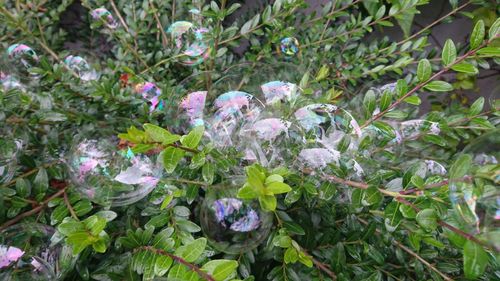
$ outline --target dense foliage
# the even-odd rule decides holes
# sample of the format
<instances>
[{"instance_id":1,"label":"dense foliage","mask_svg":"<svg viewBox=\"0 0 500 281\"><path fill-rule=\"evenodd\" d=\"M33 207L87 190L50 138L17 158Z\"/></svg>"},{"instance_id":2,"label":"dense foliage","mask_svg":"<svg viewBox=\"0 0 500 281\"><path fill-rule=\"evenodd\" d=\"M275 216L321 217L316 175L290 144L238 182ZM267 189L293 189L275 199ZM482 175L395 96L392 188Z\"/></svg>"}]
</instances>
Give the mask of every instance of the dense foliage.
<instances>
[{"instance_id":1,"label":"dense foliage","mask_svg":"<svg viewBox=\"0 0 500 281\"><path fill-rule=\"evenodd\" d=\"M492 222L487 219L489 213L475 213L475 204L462 205L452 194L464 185L472 186L471 201L488 196L498 200L499 166L496 160L479 164L461 150L483 135L488 134L478 149L491 148L498 158L499 118L498 95L468 99L464 91L476 88L477 76L499 64L500 24L497 1L450 1L451 11L428 25L416 29L412 20L429 1L417 0L362 1L354 0L329 1L316 12L306 13L306 0L274 0L255 11L239 12L241 5L232 1L81 0L86 14L72 25L65 22L72 0L0 1L0 6L0 48L5 55L1 60L0 117L0 276L6 279L26 271L14 268L23 262L14 246L31 255L52 242L59 245L58 262L49 261L59 280L407 280L500 279L498 213ZM271 164L245 159L241 148L246 138L233 135L230 144L220 144L208 122L189 127L179 108L182 98L194 91L208 91L207 104L226 91L241 90L257 96L261 85L275 79L297 84L297 99L267 108L266 114L294 123L294 112L307 105L324 104L316 113L329 113L327 105L334 106L341 135L332 130L297 130L287 139L265 148L280 154L280 160ZM110 206L101 192L112 183L98 177L89 192L84 192L71 168L76 143L84 138L116 136L116 150L129 149L131 155L143 154L162 163L162 177L142 200ZM216 186L228 186L235 198L255 202L244 211L269 218L269 224L261 223L263 240L257 248L233 247L222 250L204 228L200 211L210 196L222 197ZM189 61L169 28L175 21L189 21L202 28L206 55L196 62ZM465 41L448 39L442 48L432 46L427 40L434 27L457 18L469 19L472 27ZM33 48L39 57L27 68L6 53L10 45L22 43ZM70 55L84 57L97 72L84 79L63 59ZM161 91L156 104L136 92L152 81ZM326 149L314 157L329 163L307 166L303 148ZM108 9L115 21L116 27L90 14L100 7ZM370 33L383 34L388 29L400 28L405 38L399 41ZM298 52L280 49L284 37L298 40ZM465 218L474 219L479 231L472 231ZM16 236L33 232L34 239L22 240ZM237 214L221 223L233 223L243 215ZM459 216L465 205L475 214ZM429 110L419 110L423 101L430 101ZM334 150L333 161L321 158ZM207 120L217 113L209 107ZM237 201L216 201L229 205ZM441 172L432 172L431 163Z\"/></svg>"}]
</instances>

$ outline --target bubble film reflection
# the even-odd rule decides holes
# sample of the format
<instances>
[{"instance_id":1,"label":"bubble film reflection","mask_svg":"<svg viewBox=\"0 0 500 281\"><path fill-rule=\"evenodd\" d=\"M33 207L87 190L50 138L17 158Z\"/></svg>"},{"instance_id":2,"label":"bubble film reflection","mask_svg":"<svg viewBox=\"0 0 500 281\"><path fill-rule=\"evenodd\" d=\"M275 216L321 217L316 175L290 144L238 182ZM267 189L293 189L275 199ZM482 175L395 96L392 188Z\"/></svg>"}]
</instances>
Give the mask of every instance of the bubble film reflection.
<instances>
[{"instance_id":1,"label":"bubble film reflection","mask_svg":"<svg viewBox=\"0 0 500 281\"><path fill-rule=\"evenodd\" d=\"M64 62L67 66L70 69L76 73L83 81L87 81L96 80L98 79L98 75L96 71L92 69L85 59L79 56L76 56L70 55L65 58Z\"/></svg>"},{"instance_id":2,"label":"bubble film reflection","mask_svg":"<svg viewBox=\"0 0 500 281\"><path fill-rule=\"evenodd\" d=\"M76 187L84 196L97 203L105 205L121 206L131 204L137 202L151 192L158 183L161 176L162 169L159 163L154 163L150 158L145 155L135 155L130 148L119 150L113 142L107 139L103 139L97 140L93 139L87 140L87 139L75 145L69 157L68 164L72 182Z\"/></svg>"},{"instance_id":3,"label":"bubble film reflection","mask_svg":"<svg viewBox=\"0 0 500 281\"><path fill-rule=\"evenodd\" d=\"M154 83L150 82L146 82L144 83L140 83L135 86L135 91L136 93L141 95L145 100L149 102L150 106L150 113L151 113L156 110L162 110L164 107L164 101L160 100L161 93L162 93L160 89Z\"/></svg>"},{"instance_id":4,"label":"bubble film reflection","mask_svg":"<svg viewBox=\"0 0 500 281\"><path fill-rule=\"evenodd\" d=\"M298 40L294 37L286 37L281 40L280 45L280 52L286 56L289 57L295 56L299 51L300 49Z\"/></svg>"},{"instance_id":5,"label":"bubble film reflection","mask_svg":"<svg viewBox=\"0 0 500 281\"><path fill-rule=\"evenodd\" d=\"M34 50L30 47L26 45L22 44L12 44L7 50L7 54L9 58L13 61L15 65L23 66L24 70L28 70L38 64L39 58Z\"/></svg>"},{"instance_id":6,"label":"bubble film reflection","mask_svg":"<svg viewBox=\"0 0 500 281\"><path fill-rule=\"evenodd\" d=\"M471 234L475 235L494 247L500 251L500 191L498 187L500 183L500 171L498 161L500 154L500 131L496 130L480 137L472 143L467 146L463 151L462 157L469 159L471 164L465 177L450 179L449 190L450 188L450 197L459 225L465 230Z\"/></svg>"},{"instance_id":7,"label":"bubble film reflection","mask_svg":"<svg viewBox=\"0 0 500 281\"><path fill-rule=\"evenodd\" d=\"M181 100L180 106L185 112L188 116L191 126L194 127L204 125L203 115L204 116L203 112L205 107L206 98L208 91L199 91L195 92L189 94Z\"/></svg>"},{"instance_id":8,"label":"bubble film reflection","mask_svg":"<svg viewBox=\"0 0 500 281\"><path fill-rule=\"evenodd\" d=\"M266 104L273 104L280 101L289 101L296 96L297 88L298 88L296 84L286 82L278 81L274 81L263 84L261 87L263 93L264 93Z\"/></svg>"},{"instance_id":9,"label":"bubble film reflection","mask_svg":"<svg viewBox=\"0 0 500 281\"><path fill-rule=\"evenodd\" d=\"M115 29L118 27L118 23L114 18L112 14L105 8L104 7L100 7L91 11L91 15L94 20L94 21L102 23L106 27L110 29Z\"/></svg>"},{"instance_id":10,"label":"bubble film reflection","mask_svg":"<svg viewBox=\"0 0 500 281\"><path fill-rule=\"evenodd\" d=\"M185 21L176 21L168 28L167 32L170 33L172 38L175 42L176 47L181 51L182 57L180 58L180 62L185 65L197 65L201 63L208 58L210 53L210 49L204 39L204 33L208 32L208 29L204 28L198 28L194 26L191 22Z\"/></svg>"},{"instance_id":11,"label":"bubble film reflection","mask_svg":"<svg viewBox=\"0 0 500 281\"><path fill-rule=\"evenodd\" d=\"M211 245L216 249L222 252L233 254L251 250L256 247L268 236L272 223L272 215L261 210L258 202L252 201L245 201L235 198L238 186L229 184L210 187L201 207L200 212L200 221L203 232L209 239Z\"/></svg>"},{"instance_id":12,"label":"bubble film reflection","mask_svg":"<svg viewBox=\"0 0 500 281\"><path fill-rule=\"evenodd\" d=\"M24 90L24 87L19 80L14 77L14 76L0 72L0 84L5 92L10 90L15 89Z\"/></svg>"}]
</instances>

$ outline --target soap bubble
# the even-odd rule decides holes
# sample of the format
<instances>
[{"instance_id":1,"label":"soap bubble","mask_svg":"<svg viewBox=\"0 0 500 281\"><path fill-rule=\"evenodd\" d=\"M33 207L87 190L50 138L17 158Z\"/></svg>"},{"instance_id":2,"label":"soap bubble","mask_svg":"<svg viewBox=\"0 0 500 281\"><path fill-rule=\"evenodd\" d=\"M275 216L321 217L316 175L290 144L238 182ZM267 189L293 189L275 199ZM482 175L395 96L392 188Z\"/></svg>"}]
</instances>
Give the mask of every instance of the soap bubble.
<instances>
[{"instance_id":1,"label":"soap bubble","mask_svg":"<svg viewBox=\"0 0 500 281\"><path fill-rule=\"evenodd\" d=\"M289 102L296 98L298 91L298 85L289 82L279 81L272 81L261 85L261 88L264 95L266 104L270 105L274 104L278 102L285 102L283 101Z\"/></svg>"},{"instance_id":2,"label":"soap bubble","mask_svg":"<svg viewBox=\"0 0 500 281\"><path fill-rule=\"evenodd\" d=\"M23 142L20 140L11 140L6 138L4 139L0 139L0 183L8 183L12 179L15 174L17 165L17 157L23 146Z\"/></svg>"},{"instance_id":3,"label":"soap bubble","mask_svg":"<svg viewBox=\"0 0 500 281\"><path fill-rule=\"evenodd\" d=\"M75 144L70 153L68 161L68 167L72 183L80 193L94 202L104 205L121 206L128 205L136 202L143 198L153 190L159 181L162 175L162 168L160 163L154 161L146 155L134 153L131 148L119 149L116 143L109 139L104 138L102 139L85 139Z\"/></svg>"},{"instance_id":4,"label":"soap bubble","mask_svg":"<svg viewBox=\"0 0 500 281\"><path fill-rule=\"evenodd\" d=\"M269 234L272 224L273 217L271 213L263 211L260 207L258 202L254 200L250 201L238 199L236 196L239 185L233 182L210 187L202 204L200 212L200 221L202 230L212 246L219 251L231 254L237 254L251 250L257 247Z\"/></svg>"},{"instance_id":5,"label":"soap bubble","mask_svg":"<svg viewBox=\"0 0 500 281\"><path fill-rule=\"evenodd\" d=\"M158 110L162 110L164 107L164 101L160 100L160 97L162 93L160 88L157 87L155 83L150 82L146 82L144 83L140 83L136 85L135 86L135 91L136 93L141 95L150 105L150 113L158 109Z\"/></svg>"},{"instance_id":6,"label":"soap bubble","mask_svg":"<svg viewBox=\"0 0 500 281\"><path fill-rule=\"evenodd\" d=\"M466 175L473 178L456 178L450 179L449 190L450 188L450 198L459 222L464 230L473 235L475 235L495 247L497 251L500 250L500 189L498 188L500 183L500 172L498 159L500 159L500 130L495 130L476 139L464 149L462 153L469 156L471 160L471 164Z\"/></svg>"},{"instance_id":7,"label":"soap bubble","mask_svg":"<svg viewBox=\"0 0 500 281\"><path fill-rule=\"evenodd\" d=\"M12 75L8 74L5 73L0 71L0 84L2 87L3 91L5 91L6 92L11 90L14 89L24 90L24 87L22 83Z\"/></svg>"},{"instance_id":8,"label":"soap bubble","mask_svg":"<svg viewBox=\"0 0 500 281\"><path fill-rule=\"evenodd\" d=\"M193 127L204 125L204 111L207 93L207 91L196 91L198 92L193 92L184 97L181 101L180 106L182 110L184 110L189 120L189 124Z\"/></svg>"},{"instance_id":9,"label":"soap bubble","mask_svg":"<svg viewBox=\"0 0 500 281\"><path fill-rule=\"evenodd\" d=\"M105 8L104 7L100 7L91 11L91 15L95 22L101 23L106 27L110 29L115 29L118 27L118 23L114 18L112 14Z\"/></svg>"},{"instance_id":10,"label":"soap bubble","mask_svg":"<svg viewBox=\"0 0 500 281\"><path fill-rule=\"evenodd\" d=\"M51 240L55 232L54 228L44 225L36 223L22 223L7 228L0 233L0 279L5 281L44 280L62 280L67 273L73 268L76 260L73 256L71 247L63 244L59 241Z\"/></svg>"},{"instance_id":11,"label":"soap bubble","mask_svg":"<svg viewBox=\"0 0 500 281\"><path fill-rule=\"evenodd\" d=\"M86 81L97 80L99 75L98 74L94 69L92 69L85 59L79 56L76 56L70 55L65 58L64 62L68 68L75 72L80 78L81 80Z\"/></svg>"},{"instance_id":12,"label":"soap bubble","mask_svg":"<svg viewBox=\"0 0 500 281\"><path fill-rule=\"evenodd\" d=\"M289 57L295 56L300 50L300 46L298 40L294 37L286 37L281 40L280 45L280 52L286 56Z\"/></svg>"},{"instance_id":13,"label":"soap bubble","mask_svg":"<svg viewBox=\"0 0 500 281\"><path fill-rule=\"evenodd\" d=\"M204 33L208 32L208 29L195 27L193 23L186 21L177 21L170 26L167 31L175 42L176 47L181 50L182 56L179 61L185 65L198 65L207 59L210 54L210 48L204 38Z\"/></svg>"},{"instance_id":14,"label":"soap bubble","mask_svg":"<svg viewBox=\"0 0 500 281\"><path fill-rule=\"evenodd\" d=\"M38 65L39 58L35 51L30 47L24 44L14 44L9 46L7 50L7 54L10 61L13 65L11 66L22 73L29 73L30 69ZM35 76L37 75L32 75Z\"/></svg>"}]
</instances>

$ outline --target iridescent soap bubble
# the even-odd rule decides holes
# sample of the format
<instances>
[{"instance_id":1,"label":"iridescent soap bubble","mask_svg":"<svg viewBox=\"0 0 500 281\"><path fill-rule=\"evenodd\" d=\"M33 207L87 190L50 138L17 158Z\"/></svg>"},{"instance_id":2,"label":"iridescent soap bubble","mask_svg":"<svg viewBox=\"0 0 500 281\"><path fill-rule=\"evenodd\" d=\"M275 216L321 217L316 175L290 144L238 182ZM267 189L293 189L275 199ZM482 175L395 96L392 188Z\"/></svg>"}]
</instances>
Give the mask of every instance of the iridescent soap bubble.
<instances>
[{"instance_id":1,"label":"iridescent soap bubble","mask_svg":"<svg viewBox=\"0 0 500 281\"><path fill-rule=\"evenodd\" d=\"M498 251L500 250L500 166L498 161L500 160L500 131L497 129L478 138L464 148L462 155L463 159L469 159L471 164L468 168L465 177L451 178L449 183L450 197L459 225L464 230L491 245Z\"/></svg>"},{"instance_id":2,"label":"iridescent soap bubble","mask_svg":"<svg viewBox=\"0 0 500 281\"><path fill-rule=\"evenodd\" d=\"M5 281L44 280L63 280L65 276L74 266L76 259L72 254L72 250L70 246L64 245L58 241L52 240L55 231L52 227L36 223L22 223L7 228L0 232L0 279Z\"/></svg>"},{"instance_id":3,"label":"iridescent soap bubble","mask_svg":"<svg viewBox=\"0 0 500 281\"><path fill-rule=\"evenodd\" d=\"M266 104L270 105L274 104L278 102L289 102L296 98L298 91L298 85L288 82L280 81L270 81L260 86L264 95Z\"/></svg>"},{"instance_id":4,"label":"iridescent soap bubble","mask_svg":"<svg viewBox=\"0 0 500 281\"><path fill-rule=\"evenodd\" d=\"M144 83L140 83L134 86L136 93L141 95L150 105L150 113L151 113L156 110L162 110L164 107L164 101L160 100L160 97L162 93L160 88L155 85L157 84L150 82L146 82Z\"/></svg>"},{"instance_id":5,"label":"iridescent soap bubble","mask_svg":"<svg viewBox=\"0 0 500 281\"><path fill-rule=\"evenodd\" d=\"M118 23L114 18L112 14L105 8L104 7L100 7L91 11L91 15L94 20L95 21L101 23L106 27L110 29L114 29L118 27Z\"/></svg>"},{"instance_id":6,"label":"iridescent soap bubble","mask_svg":"<svg viewBox=\"0 0 500 281\"><path fill-rule=\"evenodd\" d=\"M190 93L181 100L180 107L188 117L189 122L192 127L200 126L205 124L204 119L204 113L206 98L208 91L199 91Z\"/></svg>"},{"instance_id":7,"label":"iridescent soap bubble","mask_svg":"<svg viewBox=\"0 0 500 281\"><path fill-rule=\"evenodd\" d=\"M280 42L280 49L279 49L282 54L288 57L291 57L296 55L300 50L300 46L298 40L294 37L285 37L287 38L283 38Z\"/></svg>"},{"instance_id":8,"label":"iridescent soap bubble","mask_svg":"<svg viewBox=\"0 0 500 281\"><path fill-rule=\"evenodd\" d=\"M132 204L143 198L151 192L156 186L162 175L162 165L146 155L134 153L131 148L119 149L118 143L106 138L101 139L84 139L76 143L73 147L69 155L68 164L69 173L73 184L80 193L94 202L104 205L120 206Z\"/></svg>"},{"instance_id":9,"label":"iridescent soap bubble","mask_svg":"<svg viewBox=\"0 0 500 281\"><path fill-rule=\"evenodd\" d=\"M14 65L14 67L19 68L19 67L23 68L23 71L28 71L34 66L38 65L39 58L35 51L30 47L24 44L12 44L7 50L7 55L10 60Z\"/></svg>"},{"instance_id":10,"label":"iridescent soap bubble","mask_svg":"<svg viewBox=\"0 0 500 281\"><path fill-rule=\"evenodd\" d=\"M175 45L182 55L179 60L183 65L196 65L201 63L209 57L210 53L210 48L204 38L204 33L208 32L208 29L196 27L193 23L186 21L176 21L168 28L167 32L171 34L171 38L175 41Z\"/></svg>"},{"instance_id":11,"label":"iridescent soap bubble","mask_svg":"<svg viewBox=\"0 0 500 281\"><path fill-rule=\"evenodd\" d=\"M8 74L5 73L0 71L0 84L2 87L3 91L5 91L6 92L11 90L14 89L24 90L24 87L18 79L12 75Z\"/></svg>"},{"instance_id":12,"label":"iridescent soap bubble","mask_svg":"<svg viewBox=\"0 0 500 281\"><path fill-rule=\"evenodd\" d=\"M79 56L76 56L70 55L65 58L64 62L69 69L76 73L79 77L81 80L86 81L97 80L99 76L97 72L93 69L90 66L85 59Z\"/></svg>"},{"instance_id":13,"label":"iridescent soap bubble","mask_svg":"<svg viewBox=\"0 0 500 281\"><path fill-rule=\"evenodd\" d=\"M225 183L215 186L210 186L200 209L200 222L202 230L212 246L219 251L231 254L237 254L249 251L255 248L266 239L269 234L272 224L273 217L271 213L263 211L257 201L250 201L238 199L236 196L239 185L234 182L232 183Z\"/></svg>"}]
</instances>

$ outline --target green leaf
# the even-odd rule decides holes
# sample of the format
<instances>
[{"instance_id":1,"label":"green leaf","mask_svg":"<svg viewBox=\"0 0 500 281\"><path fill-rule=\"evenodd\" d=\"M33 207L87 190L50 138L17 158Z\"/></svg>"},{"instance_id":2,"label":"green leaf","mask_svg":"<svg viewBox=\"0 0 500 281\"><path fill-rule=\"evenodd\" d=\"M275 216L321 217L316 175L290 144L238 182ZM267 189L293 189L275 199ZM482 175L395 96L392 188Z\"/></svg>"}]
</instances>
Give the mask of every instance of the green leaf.
<instances>
[{"instance_id":1,"label":"green leaf","mask_svg":"<svg viewBox=\"0 0 500 281\"><path fill-rule=\"evenodd\" d=\"M452 66L451 69L458 72L470 74L476 74L479 72L477 68L473 65L468 63L463 62Z\"/></svg>"},{"instance_id":2,"label":"green leaf","mask_svg":"<svg viewBox=\"0 0 500 281\"><path fill-rule=\"evenodd\" d=\"M256 198L260 195L259 194L252 186L248 184L244 184L244 186L239 189L238 192L237 197L241 199L251 199Z\"/></svg>"},{"instance_id":3,"label":"green leaf","mask_svg":"<svg viewBox=\"0 0 500 281\"><path fill-rule=\"evenodd\" d=\"M485 35L485 27L484 22L483 20L479 20L475 25L471 34L470 39L470 48L471 50L476 48L480 46L484 39Z\"/></svg>"},{"instance_id":4,"label":"green leaf","mask_svg":"<svg viewBox=\"0 0 500 281\"><path fill-rule=\"evenodd\" d=\"M203 265L201 269L212 276L216 281L223 281L232 276L235 275L238 266L238 262L234 260L227 260L221 259L223 260L212 260Z\"/></svg>"},{"instance_id":5,"label":"green leaf","mask_svg":"<svg viewBox=\"0 0 500 281\"><path fill-rule=\"evenodd\" d=\"M297 262L299 257L298 251L295 248L291 247L289 249L288 247L284 254L284 260L286 264L293 263Z\"/></svg>"},{"instance_id":6,"label":"green leaf","mask_svg":"<svg viewBox=\"0 0 500 281\"><path fill-rule=\"evenodd\" d=\"M381 5L379 9L377 11L375 15L375 18L373 19L377 20L383 17L386 11L386 9L385 5Z\"/></svg>"},{"instance_id":7,"label":"green leaf","mask_svg":"<svg viewBox=\"0 0 500 281\"><path fill-rule=\"evenodd\" d=\"M486 47L477 51L477 54L487 57L495 57L500 56L500 47Z\"/></svg>"},{"instance_id":8,"label":"green leaf","mask_svg":"<svg viewBox=\"0 0 500 281\"><path fill-rule=\"evenodd\" d=\"M280 182L273 182L266 186L266 189L274 194L279 194L286 193L290 191L291 191L291 187L287 184Z\"/></svg>"},{"instance_id":9,"label":"green leaf","mask_svg":"<svg viewBox=\"0 0 500 281\"><path fill-rule=\"evenodd\" d=\"M196 224L190 221L186 220L177 220L176 223L179 228L184 231L188 232L193 233L201 231L201 228Z\"/></svg>"},{"instance_id":10,"label":"green leaf","mask_svg":"<svg viewBox=\"0 0 500 281\"><path fill-rule=\"evenodd\" d=\"M464 246L463 253L463 265L464 269L465 277L471 279L475 279L482 276L488 263L488 256L486 252L482 247L482 246L472 241L468 240L467 241Z\"/></svg>"},{"instance_id":11,"label":"green leaf","mask_svg":"<svg viewBox=\"0 0 500 281\"><path fill-rule=\"evenodd\" d=\"M196 149L203 136L204 132L204 126L197 126L187 135L181 137L180 142L185 146L194 149Z\"/></svg>"},{"instance_id":12,"label":"green leaf","mask_svg":"<svg viewBox=\"0 0 500 281\"><path fill-rule=\"evenodd\" d=\"M469 110L468 116L474 116L480 113L482 110L484 106L484 97L480 97L472 104Z\"/></svg>"},{"instance_id":13,"label":"green leaf","mask_svg":"<svg viewBox=\"0 0 500 281\"><path fill-rule=\"evenodd\" d=\"M451 39L447 39L444 45L442 52L442 61L444 66L448 66L455 62L457 55L456 47Z\"/></svg>"},{"instance_id":14,"label":"green leaf","mask_svg":"<svg viewBox=\"0 0 500 281\"><path fill-rule=\"evenodd\" d=\"M376 99L375 94L373 90L368 90L365 95L363 102L363 104L368 113L370 114L374 111L376 106L375 99Z\"/></svg>"},{"instance_id":15,"label":"green leaf","mask_svg":"<svg viewBox=\"0 0 500 281\"><path fill-rule=\"evenodd\" d=\"M414 95L415 96L410 96L404 99L405 102L409 104L415 105L419 105L421 104L421 100L418 96Z\"/></svg>"},{"instance_id":16,"label":"green leaf","mask_svg":"<svg viewBox=\"0 0 500 281\"><path fill-rule=\"evenodd\" d=\"M365 192L362 200L362 204L365 206L368 206L375 205L381 202L383 198L382 194L379 191L377 187L371 186Z\"/></svg>"},{"instance_id":17,"label":"green leaf","mask_svg":"<svg viewBox=\"0 0 500 281\"><path fill-rule=\"evenodd\" d=\"M106 252L106 248L107 249L105 241L101 240L98 240L93 243L92 244L93 249L97 252L99 253L103 253Z\"/></svg>"},{"instance_id":18,"label":"green leaf","mask_svg":"<svg viewBox=\"0 0 500 281\"><path fill-rule=\"evenodd\" d=\"M428 80L430 78L432 71L430 62L426 59L422 59L418 64L417 71L417 77L419 81L420 82L424 82Z\"/></svg>"},{"instance_id":19,"label":"green leaf","mask_svg":"<svg viewBox=\"0 0 500 281\"><path fill-rule=\"evenodd\" d=\"M186 245L180 247L176 249L174 255L178 256L184 259L185 261L190 262L194 262L198 259L205 249L207 243L207 239L205 238L199 238Z\"/></svg>"},{"instance_id":20,"label":"green leaf","mask_svg":"<svg viewBox=\"0 0 500 281\"><path fill-rule=\"evenodd\" d=\"M424 88L427 90L437 92L445 92L453 90L453 86L450 84L446 82L442 81L431 81L431 82L425 85Z\"/></svg>"},{"instance_id":21,"label":"green leaf","mask_svg":"<svg viewBox=\"0 0 500 281\"><path fill-rule=\"evenodd\" d=\"M101 217L94 215L89 217L82 221L87 229L90 230L91 234L95 236L99 235L104 229L107 223L105 219Z\"/></svg>"},{"instance_id":22,"label":"green leaf","mask_svg":"<svg viewBox=\"0 0 500 281\"><path fill-rule=\"evenodd\" d=\"M171 194L170 194L166 196L162 203L160 207L160 210L162 210L166 208L170 203L172 200L174 196Z\"/></svg>"},{"instance_id":23,"label":"green leaf","mask_svg":"<svg viewBox=\"0 0 500 281\"><path fill-rule=\"evenodd\" d=\"M73 206L75 212L78 217L83 216L91 211L92 211L93 208L91 202L88 200L82 200L78 202Z\"/></svg>"},{"instance_id":24,"label":"green leaf","mask_svg":"<svg viewBox=\"0 0 500 281\"><path fill-rule=\"evenodd\" d=\"M43 193L47 190L49 185L47 172L46 171L44 168L40 168L33 182L34 186L34 192L38 194Z\"/></svg>"},{"instance_id":25,"label":"green leaf","mask_svg":"<svg viewBox=\"0 0 500 281\"><path fill-rule=\"evenodd\" d=\"M268 185L275 182L282 183L283 183L284 180L282 176L277 174L273 174L269 176L268 176L265 181L265 185Z\"/></svg>"},{"instance_id":26,"label":"green leaf","mask_svg":"<svg viewBox=\"0 0 500 281\"><path fill-rule=\"evenodd\" d=\"M374 123L373 121L373 126L374 126L380 130L388 137L392 139L395 138L395 130L388 124L384 122L380 121L375 121Z\"/></svg>"},{"instance_id":27,"label":"green leaf","mask_svg":"<svg viewBox=\"0 0 500 281\"><path fill-rule=\"evenodd\" d=\"M273 211L275 210L277 205L277 201L274 195L263 195L259 197L259 201L262 208L267 211Z\"/></svg>"},{"instance_id":28,"label":"green leaf","mask_svg":"<svg viewBox=\"0 0 500 281\"><path fill-rule=\"evenodd\" d=\"M402 97L404 95L408 92L408 86L406 80L402 79L399 79L396 84L396 92L398 96L398 97Z\"/></svg>"},{"instance_id":29,"label":"green leaf","mask_svg":"<svg viewBox=\"0 0 500 281\"><path fill-rule=\"evenodd\" d=\"M203 165L202 170L202 176L205 182L209 183L210 185L213 181L215 173L215 165L209 162L207 162Z\"/></svg>"},{"instance_id":30,"label":"green leaf","mask_svg":"<svg viewBox=\"0 0 500 281\"><path fill-rule=\"evenodd\" d=\"M156 258L155 264L154 267L154 273L159 276L162 276L167 273L171 266L173 262L173 259L167 256L162 255L158 255Z\"/></svg>"},{"instance_id":31,"label":"green leaf","mask_svg":"<svg viewBox=\"0 0 500 281\"><path fill-rule=\"evenodd\" d=\"M329 68L328 65L323 65L318 72L316 76L315 81L318 82L328 77L330 68L329 70Z\"/></svg>"},{"instance_id":32,"label":"green leaf","mask_svg":"<svg viewBox=\"0 0 500 281\"><path fill-rule=\"evenodd\" d=\"M385 208L384 212L385 222L386 229L390 232L392 232L396 230L400 223L403 217L399 210L399 203L395 201L393 201Z\"/></svg>"},{"instance_id":33,"label":"green leaf","mask_svg":"<svg viewBox=\"0 0 500 281\"><path fill-rule=\"evenodd\" d=\"M305 230L298 224L294 222L290 221L283 221L282 224L284 228L286 228L289 233L299 235L305 235Z\"/></svg>"},{"instance_id":34,"label":"green leaf","mask_svg":"<svg viewBox=\"0 0 500 281\"><path fill-rule=\"evenodd\" d=\"M380 110L383 111L388 108L392 101L392 95L390 91L384 91L384 92L382 95L380 102Z\"/></svg>"},{"instance_id":35,"label":"green leaf","mask_svg":"<svg viewBox=\"0 0 500 281\"><path fill-rule=\"evenodd\" d=\"M151 124L144 124L143 127L144 128L146 133L152 141L162 143L163 145L167 145L175 142L179 140L181 136L173 134L172 134L168 131L165 129L155 125Z\"/></svg>"},{"instance_id":36,"label":"green leaf","mask_svg":"<svg viewBox=\"0 0 500 281\"><path fill-rule=\"evenodd\" d=\"M265 180L265 175L260 168L256 165L253 165L246 167L247 181L251 186L255 188L258 193L260 193L262 189L263 191L264 186L263 184Z\"/></svg>"},{"instance_id":37,"label":"green leaf","mask_svg":"<svg viewBox=\"0 0 500 281\"><path fill-rule=\"evenodd\" d=\"M330 258L333 269L337 272L341 271L345 266L346 262L346 257L345 248L342 242L337 242L335 246L333 247L332 251L331 258Z\"/></svg>"},{"instance_id":38,"label":"green leaf","mask_svg":"<svg viewBox=\"0 0 500 281\"><path fill-rule=\"evenodd\" d=\"M417 213L416 220L421 227L425 230L429 232L435 230L437 227L437 215L434 209L424 209Z\"/></svg>"},{"instance_id":39,"label":"green leaf","mask_svg":"<svg viewBox=\"0 0 500 281\"><path fill-rule=\"evenodd\" d=\"M68 236L72 233L85 231L85 229L84 225L80 222L79 222L72 220L73 221L69 221L61 223L57 228L57 230L61 233L66 236Z\"/></svg>"},{"instance_id":40,"label":"green leaf","mask_svg":"<svg viewBox=\"0 0 500 281\"><path fill-rule=\"evenodd\" d=\"M174 147L167 147L162 151L161 156L163 160L163 164L165 169L168 173L172 173L174 171L178 164L185 154L185 151Z\"/></svg>"},{"instance_id":41,"label":"green leaf","mask_svg":"<svg viewBox=\"0 0 500 281\"><path fill-rule=\"evenodd\" d=\"M489 30L489 38L490 40L499 36L500 34L500 18L497 18L493 24L491 26Z\"/></svg>"},{"instance_id":42,"label":"green leaf","mask_svg":"<svg viewBox=\"0 0 500 281\"><path fill-rule=\"evenodd\" d=\"M464 177L469 169L472 163L472 157L468 154L461 154L455 161L450 168L449 175L450 179L456 179Z\"/></svg>"}]
</instances>

